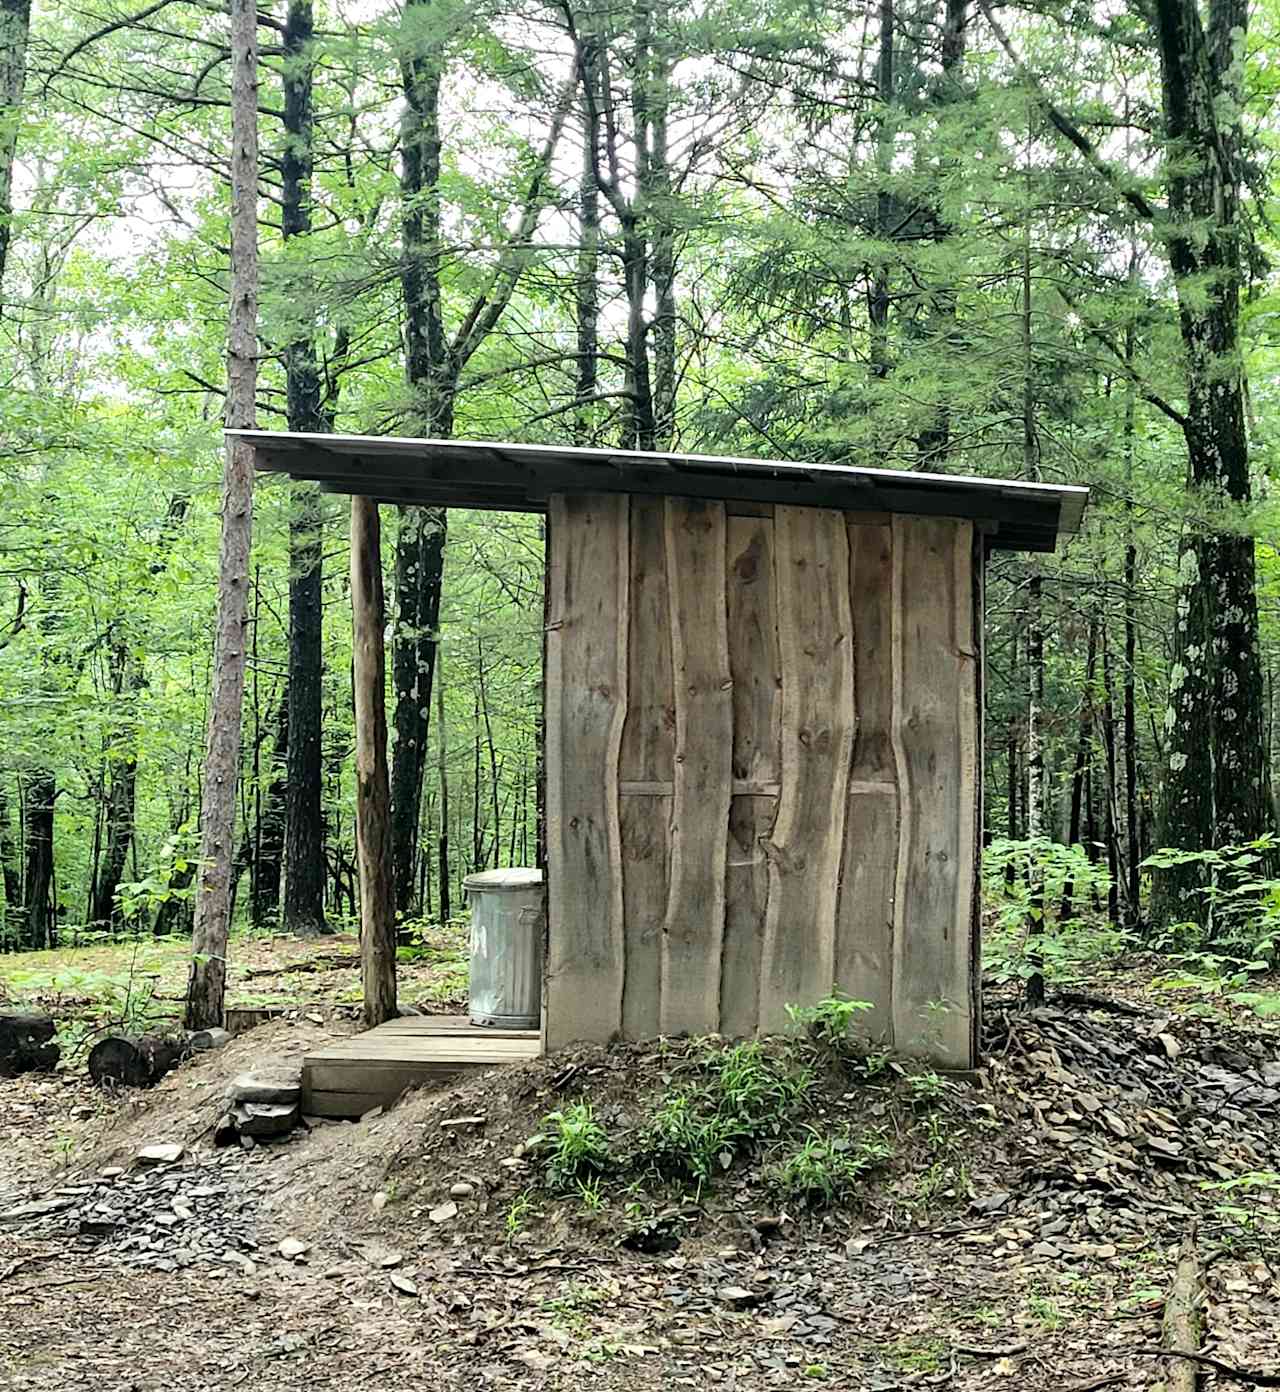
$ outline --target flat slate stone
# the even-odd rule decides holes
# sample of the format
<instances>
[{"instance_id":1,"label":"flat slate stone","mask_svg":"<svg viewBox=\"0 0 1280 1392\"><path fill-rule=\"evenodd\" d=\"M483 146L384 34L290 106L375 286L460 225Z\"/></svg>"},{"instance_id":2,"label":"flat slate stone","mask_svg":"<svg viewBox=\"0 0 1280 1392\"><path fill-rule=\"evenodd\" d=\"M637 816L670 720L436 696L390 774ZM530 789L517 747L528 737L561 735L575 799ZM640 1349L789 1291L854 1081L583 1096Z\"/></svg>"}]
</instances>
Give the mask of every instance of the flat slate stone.
<instances>
[{"instance_id":1,"label":"flat slate stone","mask_svg":"<svg viewBox=\"0 0 1280 1392\"><path fill-rule=\"evenodd\" d=\"M227 1095L233 1102L297 1106L301 1097L301 1064L271 1064L237 1075L228 1086Z\"/></svg>"},{"instance_id":2,"label":"flat slate stone","mask_svg":"<svg viewBox=\"0 0 1280 1392\"><path fill-rule=\"evenodd\" d=\"M300 1120L300 1111L298 1103L257 1103L249 1102L236 1105L231 1114L232 1122L238 1134L262 1139L288 1134Z\"/></svg>"}]
</instances>

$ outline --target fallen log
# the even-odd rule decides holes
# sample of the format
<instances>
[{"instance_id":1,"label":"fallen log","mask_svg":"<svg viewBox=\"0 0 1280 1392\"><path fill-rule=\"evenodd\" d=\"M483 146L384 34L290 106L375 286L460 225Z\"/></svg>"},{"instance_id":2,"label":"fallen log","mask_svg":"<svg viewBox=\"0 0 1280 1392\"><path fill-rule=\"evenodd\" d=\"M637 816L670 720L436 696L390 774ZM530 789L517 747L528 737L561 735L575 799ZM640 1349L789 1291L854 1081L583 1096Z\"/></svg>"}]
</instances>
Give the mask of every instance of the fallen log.
<instances>
[{"instance_id":1,"label":"fallen log","mask_svg":"<svg viewBox=\"0 0 1280 1392\"><path fill-rule=\"evenodd\" d=\"M1165 1385L1169 1392L1197 1392L1197 1366L1194 1360L1202 1341L1202 1311L1204 1287L1197 1251L1194 1225L1184 1237L1176 1270L1164 1306L1161 1343L1169 1357L1166 1362Z\"/></svg>"},{"instance_id":2,"label":"fallen log","mask_svg":"<svg viewBox=\"0 0 1280 1392\"><path fill-rule=\"evenodd\" d=\"M14 1076L21 1073L39 1071L54 1071L59 1060L60 1050L54 1039L56 1028L54 1020L49 1016L32 1012L0 1012L0 1076Z\"/></svg>"},{"instance_id":3,"label":"fallen log","mask_svg":"<svg viewBox=\"0 0 1280 1392\"><path fill-rule=\"evenodd\" d=\"M182 1037L150 1036L108 1036L97 1043L89 1054L87 1066L90 1075L98 1085L114 1084L135 1087L152 1087L189 1053L188 1041Z\"/></svg>"}]
</instances>

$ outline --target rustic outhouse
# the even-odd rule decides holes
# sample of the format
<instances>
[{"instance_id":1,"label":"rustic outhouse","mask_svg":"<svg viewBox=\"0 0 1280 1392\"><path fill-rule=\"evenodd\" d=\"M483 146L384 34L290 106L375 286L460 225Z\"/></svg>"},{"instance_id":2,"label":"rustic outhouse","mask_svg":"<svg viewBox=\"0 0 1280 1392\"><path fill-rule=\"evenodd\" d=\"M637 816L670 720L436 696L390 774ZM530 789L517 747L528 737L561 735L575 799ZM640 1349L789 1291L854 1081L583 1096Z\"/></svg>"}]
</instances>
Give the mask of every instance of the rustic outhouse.
<instances>
[{"instance_id":1,"label":"rustic outhouse","mask_svg":"<svg viewBox=\"0 0 1280 1392\"><path fill-rule=\"evenodd\" d=\"M542 1045L689 1031L741 1036L785 1027L788 1003L809 1004L837 989L873 1005L862 1024L899 1050L965 1068L975 1060L979 1007L979 863L982 785L983 573L991 548L1046 552L1081 523L1084 488L776 461L484 443L249 432L259 467L356 496L353 568L359 654L382 643L375 503L546 511L548 519L544 705L547 933ZM362 727L366 775L385 749L378 690ZM375 977L391 932L365 898L365 939ZM364 871L378 890L379 831L365 821Z\"/></svg>"}]
</instances>

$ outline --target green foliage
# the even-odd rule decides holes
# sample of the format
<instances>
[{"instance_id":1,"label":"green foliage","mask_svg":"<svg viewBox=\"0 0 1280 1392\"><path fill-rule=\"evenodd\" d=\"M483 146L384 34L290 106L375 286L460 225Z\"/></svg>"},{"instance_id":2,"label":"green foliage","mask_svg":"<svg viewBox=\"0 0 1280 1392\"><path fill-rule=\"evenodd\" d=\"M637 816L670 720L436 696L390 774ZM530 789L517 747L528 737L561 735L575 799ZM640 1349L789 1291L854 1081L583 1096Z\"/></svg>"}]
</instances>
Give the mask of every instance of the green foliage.
<instances>
[{"instance_id":1,"label":"green foliage","mask_svg":"<svg viewBox=\"0 0 1280 1392\"><path fill-rule=\"evenodd\" d=\"M1084 967L1117 955L1131 945L1129 936L1088 909L1094 900L1104 903L1112 885L1106 867L1090 861L1081 847L1062 845L1044 838L1018 841L996 838L984 850L982 864L984 892L997 917L983 937L983 970L994 982L1023 981L1039 972L1048 984L1065 984L1077 979ZM1064 921L1053 916L1070 887L1074 916Z\"/></svg>"},{"instance_id":2,"label":"green foliage","mask_svg":"<svg viewBox=\"0 0 1280 1392\"><path fill-rule=\"evenodd\" d=\"M780 1134L812 1089L813 1075L808 1068L789 1059L781 1061L770 1058L763 1043L752 1041L705 1053L701 1061L701 1078L692 1086L669 1091L657 1109L641 1142L641 1152L660 1173L693 1181L699 1189L757 1145Z\"/></svg>"},{"instance_id":3,"label":"green foliage","mask_svg":"<svg viewBox=\"0 0 1280 1392\"><path fill-rule=\"evenodd\" d=\"M546 1115L543 1124L547 1137L545 1170L548 1183L554 1189L583 1191L583 1187L590 1185L609 1164L610 1156L608 1137L596 1119L589 1103L577 1103Z\"/></svg>"},{"instance_id":4,"label":"green foliage","mask_svg":"<svg viewBox=\"0 0 1280 1392\"><path fill-rule=\"evenodd\" d=\"M1172 948L1213 948L1218 954L1242 964L1245 970L1265 970L1275 966L1280 953L1280 880L1268 872L1276 866L1280 848L1275 836L1269 834L1246 843L1214 849L1187 851L1167 848L1156 851L1143 862L1143 869L1165 869L1190 865L1203 866L1207 883L1201 892L1209 903L1208 925L1202 929L1197 921L1169 926L1165 943Z\"/></svg>"},{"instance_id":5,"label":"green foliage","mask_svg":"<svg viewBox=\"0 0 1280 1392\"><path fill-rule=\"evenodd\" d=\"M841 1050L848 1046L854 1023L859 1015L874 1008L873 1003L854 999L837 990L812 1006L800 1006L790 1003L785 1007L792 1024L805 1031L818 1043L833 1050Z\"/></svg>"},{"instance_id":6,"label":"green foliage","mask_svg":"<svg viewBox=\"0 0 1280 1392\"><path fill-rule=\"evenodd\" d=\"M791 1149L767 1168L766 1178L782 1199L815 1208L828 1207L847 1198L866 1175L886 1165L893 1157L894 1149L881 1131L869 1131L857 1136L847 1135L827 1136L812 1129L798 1147Z\"/></svg>"}]
</instances>

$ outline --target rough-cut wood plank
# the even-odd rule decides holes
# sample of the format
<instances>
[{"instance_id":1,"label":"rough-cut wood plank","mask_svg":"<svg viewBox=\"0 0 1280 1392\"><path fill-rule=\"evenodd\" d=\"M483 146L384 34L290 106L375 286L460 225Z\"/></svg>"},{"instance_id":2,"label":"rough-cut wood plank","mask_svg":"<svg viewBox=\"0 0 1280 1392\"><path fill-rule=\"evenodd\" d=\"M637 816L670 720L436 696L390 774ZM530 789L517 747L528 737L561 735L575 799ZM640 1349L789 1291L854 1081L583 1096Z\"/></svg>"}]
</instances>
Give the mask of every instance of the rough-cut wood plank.
<instances>
[{"instance_id":1,"label":"rough-cut wood plank","mask_svg":"<svg viewBox=\"0 0 1280 1392\"><path fill-rule=\"evenodd\" d=\"M810 1003L828 994L834 984L836 909L849 777L856 726L847 529L841 513L779 506L775 513L777 606L782 678L781 741L781 793L776 824L769 842L770 884L762 962L760 1029L777 1030L787 1026L786 1004Z\"/></svg>"},{"instance_id":2,"label":"rough-cut wood plank","mask_svg":"<svg viewBox=\"0 0 1280 1392\"><path fill-rule=\"evenodd\" d=\"M408 1034L413 1035L478 1037L482 1039L501 1038L534 1039L539 1038L539 1030L514 1030L506 1028L476 1025L466 1016L420 1015L408 1015L391 1020L379 1027L379 1034Z\"/></svg>"},{"instance_id":3,"label":"rough-cut wood plank","mask_svg":"<svg viewBox=\"0 0 1280 1392\"><path fill-rule=\"evenodd\" d=\"M730 517L727 523L727 638L733 702L733 775L736 781L777 782L779 776L780 698L781 672L778 639L772 519Z\"/></svg>"},{"instance_id":4,"label":"rough-cut wood plank","mask_svg":"<svg viewBox=\"0 0 1280 1392\"><path fill-rule=\"evenodd\" d=\"M674 783L669 780L658 781L644 780L627 780L620 782L619 789L621 797L670 797L674 791ZM734 797L761 797L768 798L780 796L781 783L743 779L732 779L730 794Z\"/></svg>"},{"instance_id":5,"label":"rough-cut wood plank","mask_svg":"<svg viewBox=\"0 0 1280 1392\"><path fill-rule=\"evenodd\" d=\"M727 615L729 662L733 685L733 795L729 817L726 877L725 935L722 955L721 1030L732 1037L754 1034L758 1028L761 966L770 877L764 844L773 829L779 795L781 682L772 509L767 518L730 516L727 525Z\"/></svg>"},{"instance_id":6,"label":"rough-cut wood plank","mask_svg":"<svg viewBox=\"0 0 1280 1392\"><path fill-rule=\"evenodd\" d=\"M836 936L835 980L842 991L874 1007L857 1021L857 1031L892 1043L892 934L899 815L892 727L892 527L858 523L849 525L850 589L857 691L857 729L848 794Z\"/></svg>"},{"instance_id":7,"label":"rough-cut wood plank","mask_svg":"<svg viewBox=\"0 0 1280 1392\"><path fill-rule=\"evenodd\" d=\"M975 878L972 823L976 812L976 654L973 646L972 527L965 522L901 517L894 520L894 726L900 748L902 820L895 893L893 1005L894 1044L900 1051L928 1057L952 1067L972 1066L972 1010L969 975Z\"/></svg>"},{"instance_id":8,"label":"rough-cut wood plank","mask_svg":"<svg viewBox=\"0 0 1280 1392\"><path fill-rule=\"evenodd\" d=\"M727 849L725 931L722 959L721 1003L721 1032L732 1038L752 1036L758 1031L761 965L770 879L769 861L764 846L774 827L777 805L776 798L734 796L730 806Z\"/></svg>"},{"instance_id":9,"label":"rough-cut wood plank","mask_svg":"<svg viewBox=\"0 0 1280 1392\"><path fill-rule=\"evenodd\" d=\"M721 956L724 927L727 832L732 772L733 705L727 641L725 599L725 511L722 503L669 498L664 502L676 717L676 738L669 888L664 924L660 1018L663 1033L715 1030L719 1023Z\"/></svg>"},{"instance_id":10,"label":"rough-cut wood plank","mask_svg":"<svg viewBox=\"0 0 1280 1392\"><path fill-rule=\"evenodd\" d=\"M622 1023L624 1035L633 1038L652 1036L660 1030L662 935L668 893L669 837L675 756L675 719L663 502L655 498L635 498L631 502L629 600L630 604L627 709L619 759L620 825L626 957Z\"/></svg>"},{"instance_id":11,"label":"rough-cut wood plank","mask_svg":"<svg viewBox=\"0 0 1280 1392\"><path fill-rule=\"evenodd\" d=\"M621 1029L625 957L617 765L626 710L628 621L628 499L624 496L556 496L550 502L550 621L548 625L545 697L549 935L544 1036L549 1049L576 1039L606 1040Z\"/></svg>"},{"instance_id":12,"label":"rough-cut wood plank","mask_svg":"<svg viewBox=\"0 0 1280 1392\"><path fill-rule=\"evenodd\" d=\"M395 914L385 704L385 608L380 548L380 521L377 503L355 495L351 503L351 599L353 619L353 676L356 748L356 822L361 914L361 960L365 1023L373 1027L396 1015Z\"/></svg>"},{"instance_id":13,"label":"rough-cut wood plank","mask_svg":"<svg viewBox=\"0 0 1280 1392\"><path fill-rule=\"evenodd\" d=\"M971 554L972 602L972 640L974 655L973 710L975 750L974 757L971 842L972 863L969 965L968 969L971 1013L970 1054L975 1068L980 1061L982 1022L982 910L981 869L983 848L985 767L984 723L985 717L986 573L987 541L984 526L974 525Z\"/></svg>"}]
</instances>

